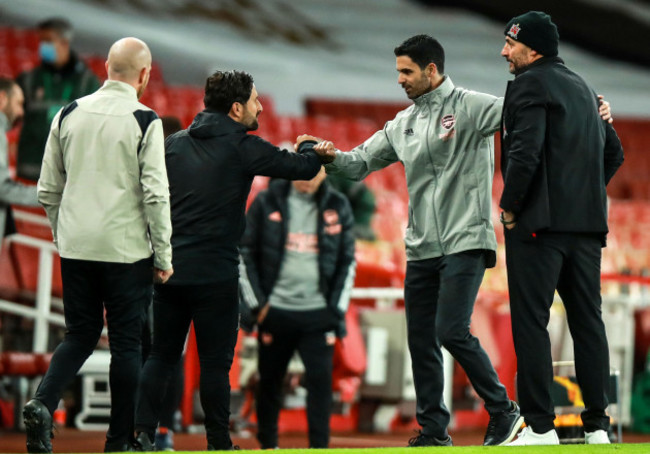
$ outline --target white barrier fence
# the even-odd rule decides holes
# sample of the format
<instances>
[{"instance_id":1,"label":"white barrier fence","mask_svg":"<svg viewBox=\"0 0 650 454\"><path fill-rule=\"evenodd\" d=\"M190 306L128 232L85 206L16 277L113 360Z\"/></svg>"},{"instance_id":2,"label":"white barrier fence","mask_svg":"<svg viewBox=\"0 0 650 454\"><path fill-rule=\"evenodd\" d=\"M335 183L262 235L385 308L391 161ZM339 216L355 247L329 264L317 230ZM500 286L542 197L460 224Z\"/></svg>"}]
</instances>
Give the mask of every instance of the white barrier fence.
<instances>
[{"instance_id":1,"label":"white barrier fence","mask_svg":"<svg viewBox=\"0 0 650 454\"><path fill-rule=\"evenodd\" d=\"M56 248L52 242L20 234L15 234L7 237L4 242L23 245L39 249L38 273L35 303L35 307L31 307L21 304L0 300L0 312L4 312L22 316L34 321L33 344L32 348L35 353L47 353L47 343L50 323L60 326L65 326L63 315L51 313L52 303L52 282L53 262Z\"/></svg>"}]
</instances>

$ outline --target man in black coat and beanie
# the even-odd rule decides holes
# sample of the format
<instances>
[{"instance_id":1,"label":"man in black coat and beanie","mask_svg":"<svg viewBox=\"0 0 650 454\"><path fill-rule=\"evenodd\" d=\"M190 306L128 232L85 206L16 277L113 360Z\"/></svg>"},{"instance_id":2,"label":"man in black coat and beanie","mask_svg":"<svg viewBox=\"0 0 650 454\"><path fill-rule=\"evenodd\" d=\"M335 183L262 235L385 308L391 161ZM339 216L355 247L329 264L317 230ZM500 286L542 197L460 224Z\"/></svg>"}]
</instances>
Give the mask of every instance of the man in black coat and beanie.
<instances>
[{"instance_id":1,"label":"man in black coat and beanie","mask_svg":"<svg viewBox=\"0 0 650 454\"><path fill-rule=\"evenodd\" d=\"M601 314L600 278L601 249L608 231L606 186L623 161L623 150L613 127L598 116L598 96L581 77L569 69L557 55L559 36L555 25L546 13L532 11L512 19L505 28L506 42L501 54L508 62L515 79L509 82L505 97L502 121L502 169L505 185L500 202L501 220L504 225L513 335L518 364L517 386L521 409L527 426L511 445L559 444L553 421L555 417L550 391L553 376L550 343L547 326L556 288L563 301L574 346L577 378L583 394L585 409L582 414L586 444L608 443L609 418L606 413L609 370L608 344Z\"/></svg>"}]
</instances>

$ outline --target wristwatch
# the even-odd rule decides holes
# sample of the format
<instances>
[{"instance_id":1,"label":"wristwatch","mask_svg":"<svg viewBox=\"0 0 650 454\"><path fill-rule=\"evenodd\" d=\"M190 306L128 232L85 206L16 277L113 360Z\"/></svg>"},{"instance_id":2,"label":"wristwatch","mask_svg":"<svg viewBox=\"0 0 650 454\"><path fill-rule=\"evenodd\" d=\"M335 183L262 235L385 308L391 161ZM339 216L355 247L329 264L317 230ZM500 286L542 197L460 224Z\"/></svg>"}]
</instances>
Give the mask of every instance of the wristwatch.
<instances>
[{"instance_id":1,"label":"wristwatch","mask_svg":"<svg viewBox=\"0 0 650 454\"><path fill-rule=\"evenodd\" d=\"M503 211L501 211L499 219L501 223L505 226L514 224L517 222L515 218L514 217L511 221L507 221L504 216L505 212Z\"/></svg>"}]
</instances>

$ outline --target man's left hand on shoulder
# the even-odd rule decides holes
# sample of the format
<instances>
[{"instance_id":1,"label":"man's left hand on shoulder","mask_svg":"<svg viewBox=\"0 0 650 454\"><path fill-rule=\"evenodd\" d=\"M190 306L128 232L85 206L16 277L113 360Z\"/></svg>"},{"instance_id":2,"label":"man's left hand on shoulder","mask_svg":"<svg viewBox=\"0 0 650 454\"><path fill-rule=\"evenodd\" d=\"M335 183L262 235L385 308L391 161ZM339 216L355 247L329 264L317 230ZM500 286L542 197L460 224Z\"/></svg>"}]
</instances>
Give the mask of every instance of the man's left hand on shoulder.
<instances>
[{"instance_id":1,"label":"man's left hand on shoulder","mask_svg":"<svg viewBox=\"0 0 650 454\"><path fill-rule=\"evenodd\" d=\"M597 95L600 102L599 109L599 113L602 119L602 120L606 121L611 124L613 123L613 118L611 114L611 107L609 102L605 100L603 95Z\"/></svg>"}]
</instances>

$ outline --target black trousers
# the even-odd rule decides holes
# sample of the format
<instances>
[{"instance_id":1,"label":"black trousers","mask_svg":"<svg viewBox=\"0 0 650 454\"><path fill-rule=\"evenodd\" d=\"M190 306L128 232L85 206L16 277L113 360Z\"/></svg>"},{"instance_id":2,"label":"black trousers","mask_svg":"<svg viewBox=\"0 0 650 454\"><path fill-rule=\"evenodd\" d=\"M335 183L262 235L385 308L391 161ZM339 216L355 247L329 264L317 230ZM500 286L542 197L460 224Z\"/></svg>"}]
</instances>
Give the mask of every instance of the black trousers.
<instances>
[{"instance_id":1,"label":"black trousers","mask_svg":"<svg viewBox=\"0 0 650 454\"><path fill-rule=\"evenodd\" d=\"M336 323L334 316L328 309L305 311L293 311L271 308L260 329L258 340L259 350L259 367L260 380L256 399L258 423L258 439L263 449L278 447L278 420L282 402L282 386L289 362L293 354L297 350L305 367L304 384L307 391L307 401L306 405L310 448L327 448L329 443L331 410L332 404L332 363L334 347L334 330Z\"/></svg>"},{"instance_id":2,"label":"black trousers","mask_svg":"<svg viewBox=\"0 0 650 454\"><path fill-rule=\"evenodd\" d=\"M107 450L118 449L133 438L133 420L135 396L141 368L141 332L146 310L151 300L153 270L151 257L131 264L113 263L68 259L61 258L61 266L66 333L64 339L54 352L49 369L40 384L34 397L45 404L51 413L56 408L64 387L74 379L79 369L94 350L104 325L104 309L106 313L111 355L110 374L109 378L111 393L111 412L106 444Z\"/></svg>"},{"instance_id":3,"label":"black trousers","mask_svg":"<svg viewBox=\"0 0 650 454\"><path fill-rule=\"evenodd\" d=\"M515 232L506 231L506 252L513 336L518 365L517 386L520 405L527 424L537 433L543 433L554 428L555 413L550 391L553 375L550 340L547 328L550 317L550 310L556 288L564 303L568 324L574 343L574 352L576 372L586 408L582 415L583 424L586 431L609 428L609 419L605 414L609 376L609 357L607 340L601 313L600 281L601 241L599 236L582 234L538 233L535 238L523 239Z\"/></svg>"},{"instance_id":4,"label":"black trousers","mask_svg":"<svg viewBox=\"0 0 650 454\"><path fill-rule=\"evenodd\" d=\"M151 352L145 363L139 388L135 426L136 431L153 434L159 422L162 402L174 370L181 358L185 341L192 321L194 325L201 372L200 377L200 397L205 416L205 425L208 444L215 449L229 449L232 445L229 433L230 395L229 373L233 360L238 331L238 282L237 278L214 284L198 285L155 285L154 290L154 338Z\"/></svg>"},{"instance_id":5,"label":"black trousers","mask_svg":"<svg viewBox=\"0 0 650 454\"><path fill-rule=\"evenodd\" d=\"M181 403L184 386L184 376L183 361L182 358L175 367L172 373L169 384L161 405L160 419L159 423L160 427L164 427L173 430L175 425L175 415ZM153 340L153 307L149 307L147 313L147 317L143 325L142 344L142 363L144 364L151 351Z\"/></svg>"},{"instance_id":6,"label":"black trousers","mask_svg":"<svg viewBox=\"0 0 650 454\"><path fill-rule=\"evenodd\" d=\"M507 410L511 404L504 386L499 382L498 377L487 355L481 346L478 339L471 334L469 328L475 300L486 269L485 251L475 250L424 260L408 262L405 281L405 302L408 343L411 356L417 403L416 417L422 428L422 433L439 438L446 438L450 415L443 401L444 371L440 345L444 346L464 369L478 395L484 400L486 410L491 413Z\"/></svg>"}]
</instances>

